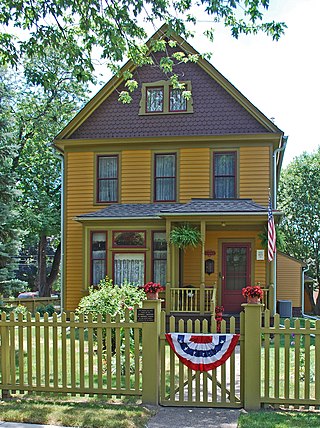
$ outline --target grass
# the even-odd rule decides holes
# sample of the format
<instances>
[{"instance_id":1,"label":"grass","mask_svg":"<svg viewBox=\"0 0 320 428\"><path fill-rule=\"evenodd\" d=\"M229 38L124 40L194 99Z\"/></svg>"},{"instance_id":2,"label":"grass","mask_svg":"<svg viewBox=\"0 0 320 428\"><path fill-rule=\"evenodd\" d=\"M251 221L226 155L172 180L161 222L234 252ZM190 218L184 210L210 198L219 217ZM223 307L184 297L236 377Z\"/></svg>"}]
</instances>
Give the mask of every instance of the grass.
<instances>
[{"instance_id":1,"label":"grass","mask_svg":"<svg viewBox=\"0 0 320 428\"><path fill-rule=\"evenodd\" d=\"M120 401L114 402L94 398L78 399L67 397L57 399L53 399L37 396L32 396L34 397L21 399L17 398L0 401L0 419L9 422L21 422L42 424L61 425L85 428L140 428L145 427L147 422L152 415L151 411L140 405L128 404Z\"/></svg>"},{"instance_id":2,"label":"grass","mask_svg":"<svg viewBox=\"0 0 320 428\"><path fill-rule=\"evenodd\" d=\"M312 412L288 411L275 411L264 411L244 413L241 414L238 421L238 428L296 428L305 427L320 428L320 413Z\"/></svg>"}]
</instances>

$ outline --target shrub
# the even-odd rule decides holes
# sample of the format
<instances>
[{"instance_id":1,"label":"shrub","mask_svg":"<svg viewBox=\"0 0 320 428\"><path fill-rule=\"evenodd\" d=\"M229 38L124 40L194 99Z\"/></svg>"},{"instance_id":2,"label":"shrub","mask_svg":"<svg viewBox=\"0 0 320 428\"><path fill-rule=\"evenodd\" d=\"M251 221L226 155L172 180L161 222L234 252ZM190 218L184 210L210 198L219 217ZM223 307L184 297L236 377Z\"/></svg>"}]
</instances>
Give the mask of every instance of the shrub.
<instances>
[{"instance_id":1,"label":"shrub","mask_svg":"<svg viewBox=\"0 0 320 428\"><path fill-rule=\"evenodd\" d=\"M55 311L55 309L53 305L51 304L49 304L45 306L39 306L36 308L36 312L40 313L41 318L44 314L44 313L48 313L49 316L52 316Z\"/></svg>"},{"instance_id":2,"label":"shrub","mask_svg":"<svg viewBox=\"0 0 320 428\"><path fill-rule=\"evenodd\" d=\"M109 313L113 317L119 314L122 321L124 321L126 309L129 309L130 319L133 320L134 316L134 305L141 305L142 300L146 298L144 291L133 285L128 283L121 286L113 285L112 280L107 277L105 279L101 280L98 286L98 289L90 288L89 291L89 295L82 298L76 311L77 315L82 314L86 317L90 314L92 314L93 320L97 320L98 314L102 314L102 319L106 321L106 317ZM116 342L115 329L112 329L111 336L111 350L113 355L115 354L116 346ZM102 333L103 349L106 350L106 329L104 329ZM131 330L130 335L130 352L133 352L133 333ZM124 338L122 328L120 331L120 348L124 343ZM97 340L95 328L93 329L94 337Z\"/></svg>"},{"instance_id":3,"label":"shrub","mask_svg":"<svg viewBox=\"0 0 320 428\"><path fill-rule=\"evenodd\" d=\"M18 295L20 293L25 291L29 291L28 283L24 281L22 281L18 279L12 279L10 280L1 281L0 284L0 294L2 294L4 298L14 297Z\"/></svg>"},{"instance_id":4,"label":"shrub","mask_svg":"<svg viewBox=\"0 0 320 428\"><path fill-rule=\"evenodd\" d=\"M24 319L26 319L28 311L28 310L25 306L21 305L17 305L19 306L15 307L12 311L15 315L16 318L18 318L18 315L21 314L22 314Z\"/></svg>"},{"instance_id":5,"label":"shrub","mask_svg":"<svg viewBox=\"0 0 320 428\"><path fill-rule=\"evenodd\" d=\"M101 314L104 320L109 313L112 317L120 313L120 317L123 321L126 308L131 309L137 304L140 304L146 297L144 292L136 286L128 283L121 286L115 285L111 282L113 281L107 277L100 281L97 289L90 287L88 296L82 298L76 311L77 314L84 314L85 316L92 314L94 320L97 319L98 314ZM132 320L133 318L133 309L132 311Z\"/></svg>"}]
</instances>

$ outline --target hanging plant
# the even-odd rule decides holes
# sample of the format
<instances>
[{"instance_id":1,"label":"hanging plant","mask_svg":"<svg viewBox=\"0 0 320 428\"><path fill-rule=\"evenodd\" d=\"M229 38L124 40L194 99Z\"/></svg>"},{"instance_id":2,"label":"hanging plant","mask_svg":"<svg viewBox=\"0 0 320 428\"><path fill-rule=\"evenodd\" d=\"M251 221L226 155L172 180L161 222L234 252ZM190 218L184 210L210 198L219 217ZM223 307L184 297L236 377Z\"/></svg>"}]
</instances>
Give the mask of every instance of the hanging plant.
<instances>
[{"instance_id":1,"label":"hanging plant","mask_svg":"<svg viewBox=\"0 0 320 428\"><path fill-rule=\"evenodd\" d=\"M188 246L196 247L202 242L201 235L200 231L196 228L191 226L191 225L187 223L183 225L175 227L170 233L170 243L179 248L185 250Z\"/></svg>"},{"instance_id":2,"label":"hanging plant","mask_svg":"<svg viewBox=\"0 0 320 428\"><path fill-rule=\"evenodd\" d=\"M283 250L284 248L285 241L283 232L281 231L277 225L275 226L276 234L276 246L279 251ZM269 227L265 226L263 232L259 234L260 241L263 248L267 248L268 246L268 228Z\"/></svg>"}]
</instances>

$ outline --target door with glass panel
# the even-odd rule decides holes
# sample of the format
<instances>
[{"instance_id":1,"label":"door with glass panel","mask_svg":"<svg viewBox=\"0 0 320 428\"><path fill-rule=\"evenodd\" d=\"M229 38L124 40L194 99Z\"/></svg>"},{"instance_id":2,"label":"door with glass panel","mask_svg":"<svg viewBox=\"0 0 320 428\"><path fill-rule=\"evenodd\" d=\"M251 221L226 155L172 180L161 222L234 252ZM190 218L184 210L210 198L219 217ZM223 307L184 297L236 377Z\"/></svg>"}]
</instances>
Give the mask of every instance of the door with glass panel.
<instances>
[{"instance_id":1,"label":"door with glass panel","mask_svg":"<svg viewBox=\"0 0 320 428\"><path fill-rule=\"evenodd\" d=\"M251 283L251 243L223 243L222 248L222 270L221 274L222 286L222 304L226 313L239 313L242 309L241 304L246 302L241 293L243 287L245 287Z\"/></svg>"}]
</instances>

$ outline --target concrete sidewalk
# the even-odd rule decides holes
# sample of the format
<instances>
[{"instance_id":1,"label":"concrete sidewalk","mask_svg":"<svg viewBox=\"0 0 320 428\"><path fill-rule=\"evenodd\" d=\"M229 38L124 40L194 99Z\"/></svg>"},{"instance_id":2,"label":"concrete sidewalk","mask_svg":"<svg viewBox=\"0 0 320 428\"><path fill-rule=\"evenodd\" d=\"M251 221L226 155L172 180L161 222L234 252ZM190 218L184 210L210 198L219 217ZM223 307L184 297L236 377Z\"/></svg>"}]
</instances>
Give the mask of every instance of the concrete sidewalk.
<instances>
[{"instance_id":1,"label":"concrete sidewalk","mask_svg":"<svg viewBox=\"0 0 320 428\"><path fill-rule=\"evenodd\" d=\"M237 422L241 411L240 409L205 408L165 407L159 407L156 415L150 419L147 428L224 428L236 428L238 424Z\"/></svg>"}]
</instances>

